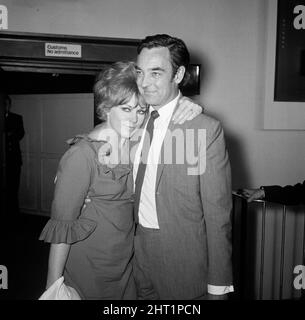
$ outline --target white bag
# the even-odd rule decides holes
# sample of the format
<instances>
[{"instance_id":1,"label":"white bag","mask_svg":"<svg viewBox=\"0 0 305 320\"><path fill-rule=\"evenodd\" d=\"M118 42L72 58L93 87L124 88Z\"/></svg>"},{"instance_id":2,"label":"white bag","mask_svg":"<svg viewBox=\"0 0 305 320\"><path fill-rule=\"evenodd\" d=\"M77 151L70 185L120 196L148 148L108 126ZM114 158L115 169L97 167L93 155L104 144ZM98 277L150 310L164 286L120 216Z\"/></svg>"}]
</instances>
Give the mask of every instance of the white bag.
<instances>
[{"instance_id":1,"label":"white bag","mask_svg":"<svg viewBox=\"0 0 305 320\"><path fill-rule=\"evenodd\" d=\"M64 284L64 277L62 276L51 285L41 296L38 300L81 300L81 299L79 295L75 289L71 287Z\"/></svg>"}]
</instances>

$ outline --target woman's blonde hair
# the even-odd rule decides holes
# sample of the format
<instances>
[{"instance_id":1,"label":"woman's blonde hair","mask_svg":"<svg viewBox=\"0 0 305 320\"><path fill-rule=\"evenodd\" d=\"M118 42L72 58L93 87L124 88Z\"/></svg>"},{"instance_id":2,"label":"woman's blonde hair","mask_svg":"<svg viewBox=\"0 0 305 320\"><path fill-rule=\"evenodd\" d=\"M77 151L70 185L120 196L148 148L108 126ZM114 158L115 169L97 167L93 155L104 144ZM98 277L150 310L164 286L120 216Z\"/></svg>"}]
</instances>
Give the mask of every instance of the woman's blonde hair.
<instances>
[{"instance_id":1,"label":"woman's blonde hair","mask_svg":"<svg viewBox=\"0 0 305 320\"><path fill-rule=\"evenodd\" d=\"M136 80L137 80L137 75L134 62L117 62L112 64L105 67L98 75L93 89L96 112L99 119L103 121L107 119L106 113L113 107L127 103L132 97L134 94L138 100L140 95Z\"/></svg>"}]
</instances>

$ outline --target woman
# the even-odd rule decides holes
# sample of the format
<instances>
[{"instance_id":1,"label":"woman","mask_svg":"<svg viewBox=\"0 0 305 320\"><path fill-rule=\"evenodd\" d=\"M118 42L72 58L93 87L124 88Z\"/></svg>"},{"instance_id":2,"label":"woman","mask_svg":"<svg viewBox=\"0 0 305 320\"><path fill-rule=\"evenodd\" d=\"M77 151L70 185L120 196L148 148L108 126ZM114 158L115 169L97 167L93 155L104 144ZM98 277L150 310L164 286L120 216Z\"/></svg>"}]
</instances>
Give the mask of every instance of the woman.
<instances>
[{"instance_id":1,"label":"woman","mask_svg":"<svg viewBox=\"0 0 305 320\"><path fill-rule=\"evenodd\" d=\"M70 141L70 148L61 159L57 173L55 190L50 219L40 235L40 240L51 243L49 259L47 282L47 289L64 274L65 284L75 288L82 299L136 299L136 290L132 272L133 241L134 233L133 206L132 196L133 192L133 184L131 168L131 162L129 158L129 139L142 124L145 118L147 109L145 104L141 100L136 81L136 71L133 63L119 62L105 68L100 74L94 88L95 101L97 105L97 111L100 117L104 122L87 135L77 136ZM194 115L189 113L194 104L186 105L182 103L178 109L183 110L177 118L192 119ZM91 200L84 208L83 204L86 197ZM196 115L201 111L201 107L197 105Z\"/></svg>"},{"instance_id":2,"label":"woman","mask_svg":"<svg viewBox=\"0 0 305 320\"><path fill-rule=\"evenodd\" d=\"M97 104L97 111L104 122L87 135L77 137L70 141L71 146L61 159L58 171L51 217L41 234L40 239L51 243L49 258L49 264L47 282L47 288L64 274L65 284L69 285L77 290L82 299L136 299L136 292L132 272L131 259L133 252L133 239L134 231L132 193L133 187L128 143L131 136L143 123L146 113L146 106L140 103L134 66L132 63L117 63L107 67L99 76L94 88L95 100ZM91 202L83 208L84 198L90 196Z\"/></svg>"}]
</instances>

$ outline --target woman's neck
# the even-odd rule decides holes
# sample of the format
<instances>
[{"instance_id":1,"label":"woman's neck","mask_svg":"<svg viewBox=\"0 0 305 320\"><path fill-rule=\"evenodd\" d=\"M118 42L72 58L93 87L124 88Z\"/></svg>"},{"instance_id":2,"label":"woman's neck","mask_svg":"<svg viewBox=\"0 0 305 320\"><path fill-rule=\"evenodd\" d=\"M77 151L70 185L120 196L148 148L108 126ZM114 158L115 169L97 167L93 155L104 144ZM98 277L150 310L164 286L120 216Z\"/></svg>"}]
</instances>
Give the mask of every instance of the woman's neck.
<instances>
[{"instance_id":1,"label":"woman's neck","mask_svg":"<svg viewBox=\"0 0 305 320\"><path fill-rule=\"evenodd\" d=\"M105 124L103 124L96 127L89 135L90 138L95 140L102 141L107 141L107 144L104 144L99 150L99 161L110 166L115 166L119 164L130 164L129 153L129 139L121 137L115 130Z\"/></svg>"},{"instance_id":2,"label":"woman's neck","mask_svg":"<svg viewBox=\"0 0 305 320\"><path fill-rule=\"evenodd\" d=\"M129 142L129 138L125 138L118 134L118 132L114 130L111 126L106 123L104 123L95 127L93 131L89 134L89 137L95 140L102 141L106 141L110 143L115 147L115 146L119 148L120 149L126 146Z\"/></svg>"}]
</instances>

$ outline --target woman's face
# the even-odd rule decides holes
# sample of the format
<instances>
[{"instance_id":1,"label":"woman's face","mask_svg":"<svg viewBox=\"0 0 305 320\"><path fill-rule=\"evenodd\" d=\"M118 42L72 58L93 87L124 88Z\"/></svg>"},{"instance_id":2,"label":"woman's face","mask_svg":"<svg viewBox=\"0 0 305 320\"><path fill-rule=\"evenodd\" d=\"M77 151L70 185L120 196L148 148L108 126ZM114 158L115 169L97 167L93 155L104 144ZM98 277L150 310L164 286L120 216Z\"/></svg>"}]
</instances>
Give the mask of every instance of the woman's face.
<instances>
[{"instance_id":1,"label":"woman's face","mask_svg":"<svg viewBox=\"0 0 305 320\"><path fill-rule=\"evenodd\" d=\"M113 129L123 138L130 138L134 133L142 124L145 118L147 109L146 105L141 104L134 94L132 97L126 104L117 106L111 108L108 114L108 123L112 129Z\"/></svg>"}]
</instances>

